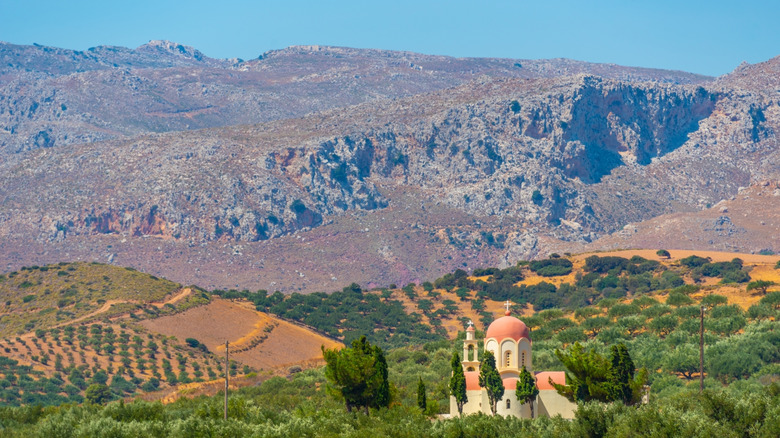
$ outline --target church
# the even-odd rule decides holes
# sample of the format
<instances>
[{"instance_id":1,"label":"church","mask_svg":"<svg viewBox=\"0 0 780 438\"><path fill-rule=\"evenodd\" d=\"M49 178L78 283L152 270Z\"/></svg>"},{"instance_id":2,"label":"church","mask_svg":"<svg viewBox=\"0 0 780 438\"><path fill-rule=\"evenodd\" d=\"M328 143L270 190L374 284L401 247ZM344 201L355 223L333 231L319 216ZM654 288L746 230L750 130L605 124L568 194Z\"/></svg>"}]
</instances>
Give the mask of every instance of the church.
<instances>
[{"instance_id":1,"label":"church","mask_svg":"<svg viewBox=\"0 0 780 438\"><path fill-rule=\"evenodd\" d=\"M560 415L568 419L574 418L576 404L560 395L549 382L550 379L557 384L565 384L566 376L564 371L544 371L534 372L532 365L532 344L528 327L519 319L510 315L510 303L506 302L506 314L492 322L488 328L481 349L480 343L475 337L475 329L470 321L463 347L463 359L462 364L466 380L467 401L463 406L463 414L471 414L481 412L491 416L491 411L487 391L479 386L480 362L479 352L486 350L492 352L496 360L496 367L503 381L505 391L503 397L497 404L497 414L522 418L531 418L531 403L520 404L515 397L516 383L523 366L535 377L539 393L535 402L533 412L535 417ZM459 415L454 396L450 396L450 416Z\"/></svg>"}]
</instances>

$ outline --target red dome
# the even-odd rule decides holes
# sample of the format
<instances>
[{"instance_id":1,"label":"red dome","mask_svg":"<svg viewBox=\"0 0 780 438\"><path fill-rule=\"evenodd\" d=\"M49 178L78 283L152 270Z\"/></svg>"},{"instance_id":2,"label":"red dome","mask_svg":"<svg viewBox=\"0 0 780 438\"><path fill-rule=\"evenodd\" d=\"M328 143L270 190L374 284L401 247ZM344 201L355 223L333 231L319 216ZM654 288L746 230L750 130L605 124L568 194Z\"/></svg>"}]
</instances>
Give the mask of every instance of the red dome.
<instances>
[{"instance_id":1,"label":"red dome","mask_svg":"<svg viewBox=\"0 0 780 438\"><path fill-rule=\"evenodd\" d=\"M511 316L505 316L495 320L487 329L486 338L493 338L500 342L504 339L509 338L518 341L523 338L527 338L530 340L528 327L520 320Z\"/></svg>"}]
</instances>

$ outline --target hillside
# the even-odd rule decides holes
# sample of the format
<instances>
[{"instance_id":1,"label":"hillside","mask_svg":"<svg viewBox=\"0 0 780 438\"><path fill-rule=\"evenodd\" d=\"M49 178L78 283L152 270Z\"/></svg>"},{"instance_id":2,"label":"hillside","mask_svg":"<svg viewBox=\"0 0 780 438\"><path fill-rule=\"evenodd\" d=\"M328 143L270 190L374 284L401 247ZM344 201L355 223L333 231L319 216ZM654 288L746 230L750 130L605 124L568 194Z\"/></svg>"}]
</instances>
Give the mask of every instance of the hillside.
<instances>
[{"instance_id":1,"label":"hillside","mask_svg":"<svg viewBox=\"0 0 780 438\"><path fill-rule=\"evenodd\" d=\"M257 369L268 369L281 368L306 362L322 360L320 347L333 348L343 345L330 338L314 333L307 329L256 311L253 307L223 300L215 299L206 305L177 314L143 321L141 325L151 331L180 339L193 338L206 346L208 350L220 354L224 354L226 340L230 342L230 357L241 363Z\"/></svg>"},{"instance_id":2,"label":"hillside","mask_svg":"<svg viewBox=\"0 0 780 438\"><path fill-rule=\"evenodd\" d=\"M0 336L13 336L36 329L48 329L83 320L110 317L130 311L138 304L158 302L161 307L166 297L182 289L180 285L129 269L94 263L60 263L56 265L27 267L0 275L0 302L4 303L0 316Z\"/></svg>"},{"instance_id":3,"label":"hillside","mask_svg":"<svg viewBox=\"0 0 780 438\"><path fill-rule=\"evenodd\" d=\"M764 181L740 189L736 195L718 202L709 208L694 212L665 214L643 222L626 224L621 230L587 245L583 245L580 249L590 251L637 247L651 247L686 250L729 251L760 253L774 253L780 245L780 212L777 208L780 191L780 184L775 181Z\"/></svg>"},{"instance_id":4,"label":"hillside","mask_svg":"<svg viewBox=\"0 0 780 438\"><path fill-rule=\"evenodd\" d=\"M312 331L223 300L215 299L201 289L181 286L131 269L93 263L61 263L56 265L30 267L0 276L0 292L5 303L0 319L2 326L0 348L5 352L0 368L4 383L0 404L56 404L82 401L85 389L92 383L106 383L117 397L131 397L144 393L151 397L175 400L183 390L191 392L224 374L224 340L231 341L231 375L244 377L245 384L259 381L274 373L285 373L290 365L309 367L318 364L321 359L320 345L333 347L341 344ZM245 376L258 370L266 370L260 377ZM218 326L214 322L230 322ZM215 331L224 326L226 331Z\"/></svg>"},{"instance_id":5,"label":"hillside","mask_svg":"<svg viewBox=\"0 0 780 438\"><path fill-rule=\"evenodd\" d=\"M708 305L712 312L707 318L707 345L727 358L738 339L763 339L776 333L780 277L780 257L670 250L670 258L659 257L653 249L569 256L532 262L504 269L480 268L471 276L460 270L430 282L400 288L363 290L356 284L332 293L298 294L214 290L212 294L196 288L184 288L133 270L105 265L80 263L27 268L13 275L4 273L2 286L10 298L25 281L44 291L40 297L12 302L2 316L6 335L0 342L5 354L0 373L4 376L3 404L80 402L88 383L109 383L114 396L156 398L170 401L187 394L217 392L225 340L231 342L231 373L240 385L252 385L271 375L320 365L320 346L335 347L365 334L374 343L389 349L457 339L470 319L481 330L505 311L503 302L510 299L513 311L532 329L535 368L552 369L558 363L552 351L577 341L602 347L618 341L627 342L638 365L657 371L658 385L678 387L667 379L668 372L689 380L693 369L666 359L682 343L693 343L698 326L699 303ZM750 360L734 367L712 355L714 376L723 382L742 378L780 359L750 349ZM66 290L76 303L72 318L55 311L33 313L26 305L37 301L39 307ZM754 279L774 282L763 292L746 286ZM59 314L62 321L42 316ZM649 356L649 349L666 352Z\"/></svg>"},{"instance_id":6,"label":"hillside","mask_svg":"<svg viewBox=\"0 0 780 438\"><path fill-rule=\"evenodd\" d=\"M691 74L565 60L461 59L411 53L316 46L294 47L270 52L252 60L212 60L191 47L158 40L135 49L101 47L83 53L56 48L1 45L0 54L8 61L0 70L0 155L0 263L10 270L64 260L113 261L183 283L196 282L205 287L313 292L343 287L353 280L364 286L421 281L462 267L503 266L555 252L585 252L592 241L662 215L695 213L737 195L741 187L779 180L776 132L780 118L773 84L777 60L745 67L716 80ZM314 240L326 256L313 265L308 250ZM746 252L777 248L754 248L751 240L725 249ZM772 236L757 229L753 241ZM707 243L695 243L695 249L711 249Z\"/></svg>"}]
</instances>

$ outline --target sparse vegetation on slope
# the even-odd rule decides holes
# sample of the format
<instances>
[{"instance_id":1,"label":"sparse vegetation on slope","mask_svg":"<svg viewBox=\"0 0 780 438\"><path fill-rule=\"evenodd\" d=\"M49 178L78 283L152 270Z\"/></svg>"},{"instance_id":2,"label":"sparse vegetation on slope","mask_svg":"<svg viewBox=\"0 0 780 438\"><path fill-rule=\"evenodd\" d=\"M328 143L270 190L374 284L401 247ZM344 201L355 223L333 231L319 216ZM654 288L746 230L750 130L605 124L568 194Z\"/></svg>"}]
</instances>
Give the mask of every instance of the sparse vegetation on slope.
<instances>
[{"instance_id":1,"label":"sparse vegetation on slope","mask_svg":"<svg viewBox=\"0 0 780 438\"><path fill-rule=\"evenodd\" d=\"M144 304L161 301L167 296L181 289L181 285L127 268L122 268L103 264L78 262L26 267L0 276L0 336L11 336L41 328L46 329L92 315L101 319L136 310Z\"/></svg>"}]
</instances>

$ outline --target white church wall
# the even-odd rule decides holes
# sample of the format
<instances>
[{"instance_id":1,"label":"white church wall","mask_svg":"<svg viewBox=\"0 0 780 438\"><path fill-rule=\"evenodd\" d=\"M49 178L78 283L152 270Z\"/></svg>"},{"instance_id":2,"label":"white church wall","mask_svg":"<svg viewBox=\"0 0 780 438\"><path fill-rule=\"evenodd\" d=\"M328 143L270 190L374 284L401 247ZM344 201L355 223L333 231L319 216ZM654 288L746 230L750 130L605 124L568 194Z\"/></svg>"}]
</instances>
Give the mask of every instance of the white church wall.
<instances>
[{"instance_id":1,"label":"white church wall","mask_svg":"<svg viewBox=\"0 0 780 438\"><path fill-rule=\"evenodd\" d=\"M540 390L537 399L536 416L545 416L552 417L559 415L566 419L573 419L577 406L562 395L558 394L556 390Z\"/></svg>"},{"instance_id":2,"label":"white church wall","mask_svg":"<svg viewBox=\"0 0 780 438\"><path fill-rule=\"evenodd\" d=\"M513 416L521 418L530 418L531 413L529 404L520 404L516 397L516 391L512 389L506 389L504 396L499 402L497 406L497 414L504 416ZM509 408L507 408L507 399L510 403Z\"/></svg>"},{"instance_id":3,"label":"white church wall","mask_svg":"<svg viewBox=\"0 0 780 438\"><path fill-rule=\"evenodd\" d=\"M485 396L484 391L478 390L466 390L467 400L463 407L463 415L481 412L483 412L483 396ZM453 396L450 396L450 414L454 416L458 416L457 405ZM485 404L488 414L490 411L489 404Z\"/></svg>"}]
</instances>

